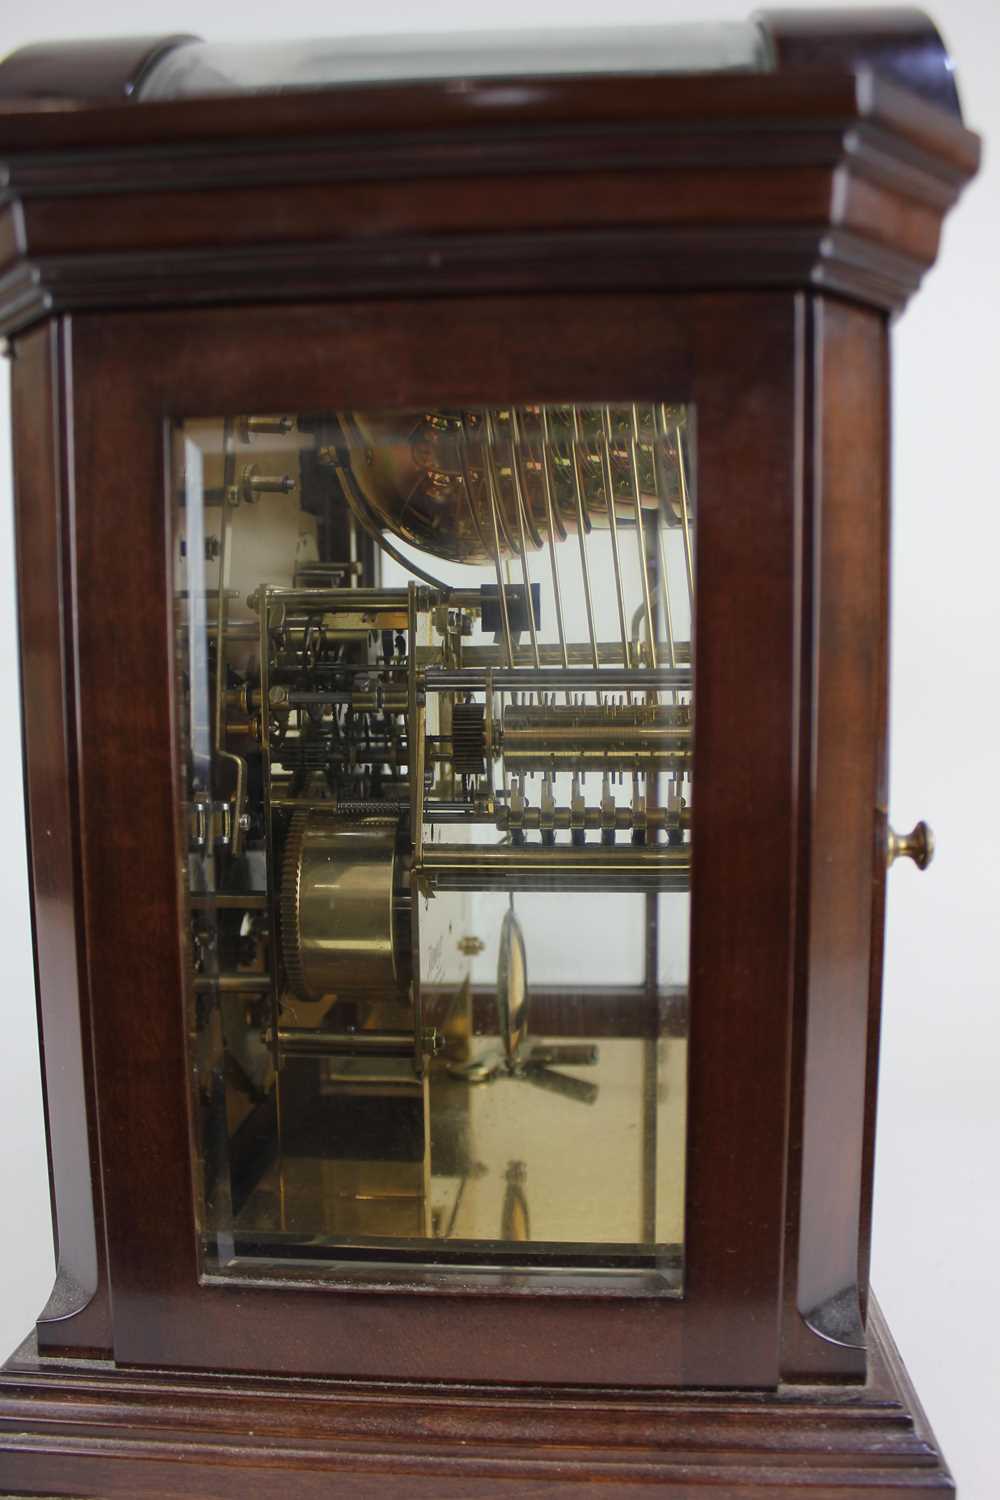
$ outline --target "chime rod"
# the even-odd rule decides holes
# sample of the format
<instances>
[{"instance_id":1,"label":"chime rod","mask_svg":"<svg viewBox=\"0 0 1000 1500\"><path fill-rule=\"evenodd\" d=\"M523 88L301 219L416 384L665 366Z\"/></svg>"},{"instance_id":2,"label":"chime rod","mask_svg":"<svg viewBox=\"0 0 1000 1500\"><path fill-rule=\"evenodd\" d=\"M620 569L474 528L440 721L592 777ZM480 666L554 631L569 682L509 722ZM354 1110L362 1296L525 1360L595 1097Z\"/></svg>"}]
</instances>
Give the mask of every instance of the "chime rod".
<instances>
[{"instance_id":1,"label":"chime rod","mask_svg":"<svg viewBox=\"0 0 1000 1500\"><path fill-rule=\"evenodd\" d=\"M610 409L605 409L603 420L605 431L600 447L605 495L610 531L610 537L623 656L626 666L631 665L631 659L618 536L617 515L614 500L614 489L611 459L611 424Z\"/></svg>"},{"instance_id":2,"label":"chime rod","mask_svg":"<svg viewBox=\"0 0 1000 1500\"><path fill-rule=\"evenodd\" d=\"M579 418L575 406L573 412L574 437L572 446L573 456L573 471L581 568L590 641L594 668L599 667L599 656L593 609L591 586L586 544L586 525L583 500L583 482L580 470Z\"/></svg>"},{"instance_id":3,"label":"chime rod","mask_svg":"<svg viewBox=\"0 0 1000 1500\"><path fill-rule=\"evenodd\" d=\"M659 565L659 578L663 604L669 662L672 668L677 665L669 580L666 551L664 539L667 529L663 522L663 502L662 497L665 491L665 486L661 484L658 477L657 486L661 496L661 523L658 528L657 542ZM654 463L657 458L657 451L654 446Z\"/></svg>"},{"instance_id":4,"label":"chime rod","mask_svg":"<svg viewBox=\"0 0 1000 1500\"><path fill-rule=\"evenodd\" d=\"M665 625L667 639L668 657L671 667L677 667L676 643L674 629L668 565L664 535L664 530L661 526L658 535L658 550Z\"/></svg>"},{"instance_id":5,"label":"chime rod","mask_svg":"<svg viewBox=\"0 0 1000 1500\"><path fill-rule=\"evenodd\" d=\"M674 434L676 443L683 544L689 603L689 632L692 639L694 628L694 583L693 560L690 531L690 517L682 432L679 424L674 423ZM662 407L664 430L666 432L666 408ZM665 576L665 588L669 590L669 579ZM669 600L669 593L665 593L665 599ZM671 639L673 634L671 622Z\"/></svg>"},{"instance_id":6,"label":"chime rod","mask_svg":"<svg viewBox=\"0 0 1000 1500\"><path fill-rule=\"evenodd\" d=\"M542 447L542 473L548 532L548 544L558 635L563 667L568 667L569 661L564 624L555 536L554 506L549 462L550 446L547 410L543 406L542 415L543 440Z\"/></svg>"},{"instance_id":7,"label":"chime rod","mask_svg":"<svg viewBox=\"0 0 1000 1500\"><path fill-rule=\"evenodd\" d=\"M512 455L511 468L518 522L520 563L531 646L535 667L540 666L538 643L527 555L527 532L525 514L525 506L518 453L519 447L519 435L516 410L511 408L512 442Z\"/></svg>"},{"instance_id":8,"label":"chime rod","mask_svg":"<svg viewBox=\"0 0 1000 1500\"><path fill-rule=\"evenodd\" d=\"M675 428L677 448L682 529L693 634L694 604L694 582L693 557L690 533L689 500L681 430L679 424Z\"/></svg>"},{"instance_id":9,"label":"chime rod","mask_svg":"<svg viewBox=\"0 0 1000 1500\"><path fill-rule=\"evenodd\" d=\"M666 488L660 477L662 470L662 459L658 445L654 442L654 469L657 479L657 488L661 497L659 519L656 542L659 568L659 584L660 596L662 600L668 659L671 667L676 667L677 662L676 640L674 631L668 565L665 540L668 528L664 525L663 506L663 498ZM665 431L665 408L660 407ZM677 701L675 692L673 702Z\"/></svg>"},{"instance_id":10,"label":"chime rod","mask_svg":"<svg viewBox=\"0 0 1000 1500\"><path fill-rule=\"evenodd\" d=\"M655 656L656 636L653 614L652 597L649 575L649 560L647 555L642 507L638 455L639 451L638 442L639 425L637 408L633 404L632 411L633 432L630 444L631 468L636 518L635 527L639 557L639 562L650 659L651 664ZM672 660L671 665L676 667L676 662Z\"/></svg>"},{"instance_id":11,"label":"chime rod","mask_svg":"<svg viewBox=\"0 0 1000 1500\"><path fill-rule=\"evenodd\" d=\"M500 606L504 641L508 667L513 669L514 663L513 647L506 590L501 561L501 550L498 507L498 493L493 448L493 433L490 413L485 412L486 440L485 446L487 487L490 508L494 545L493 556ZM530 611L532 601L528 599L528 606Z\"/></svg>"}]
</instances>

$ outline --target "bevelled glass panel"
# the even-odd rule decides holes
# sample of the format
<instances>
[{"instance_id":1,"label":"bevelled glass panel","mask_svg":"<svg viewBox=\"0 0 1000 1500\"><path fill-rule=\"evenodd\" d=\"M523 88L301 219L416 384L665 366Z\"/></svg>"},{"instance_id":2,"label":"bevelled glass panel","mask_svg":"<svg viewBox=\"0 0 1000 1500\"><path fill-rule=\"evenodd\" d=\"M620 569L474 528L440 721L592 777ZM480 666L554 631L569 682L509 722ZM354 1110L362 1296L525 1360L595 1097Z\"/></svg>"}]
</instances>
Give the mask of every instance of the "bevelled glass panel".
<instances>
[{"instance_id":1,"label":"bevelled glass panel","mask_svg":"<svg viewBox=\"0 0 1000 1500\"><path fill-rule=\"evenodd\" d=\"M528 1276L650 1277L669 1295L682 1291L687 1090L688 919L692 809L695 440L693 408L667 403L192 417L172 428L178 723L183 766L190 981L187 1000L198 1220L208 1274L386 1276L399 1265L456 1266Z\"/></svg>"},{"instance_id":2,"label":"bevelled glass panel","mask_svg":"<svg viewBox=\"0 0 1000 1500\"><path fill-rule=\"evenodd\" d=\"M232 43L182 42L159 55L136 90L143 100L334 87L362 83L394 83L473 78L524 78L561 75L666 74L739 71L764 72L773 68L772 50L763 28L753 21L640 26L516 29L366 37L350 36L293 41Z\"/></svg>"}]
</instances>

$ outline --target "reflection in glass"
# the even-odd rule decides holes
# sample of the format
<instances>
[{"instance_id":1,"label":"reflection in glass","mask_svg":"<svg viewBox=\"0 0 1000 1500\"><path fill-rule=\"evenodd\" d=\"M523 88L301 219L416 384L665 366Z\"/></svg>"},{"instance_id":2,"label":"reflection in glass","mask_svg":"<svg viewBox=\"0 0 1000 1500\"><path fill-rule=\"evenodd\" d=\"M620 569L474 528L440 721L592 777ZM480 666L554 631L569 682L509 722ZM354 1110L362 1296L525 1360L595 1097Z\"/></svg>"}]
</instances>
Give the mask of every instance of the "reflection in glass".
<instances>
[{"instance_id":1,"label":"reflection in glass","mask_svg":"<svg viewBox=\"0 0 1000 1500\"><path fill-rule=\"evenodd\" d=\"M760 23L748 21L636 26L593 26L443 33L425 32L408 36L341 36L291 42L280 40L214 44L186 38L161 51L139 81L137 94L143 100L332 88L369 83L544 77L589 74L671 74L705 72L768 72L776 65L773 50Z\"/></svg>"},{"instance_id":2,"label":"reflection in glass","mask_svg":"<svg viewBox=\"0 0 1000 1500\"><path fill-rule=\"evenodd\" d=\"M207 1270L232 1272L415 1261L522 1270L656 1271L664 1291L681 1289L685 1157L688 905L691 826L694 413L687 406L624 404L410 413L348 412L183 421L174 430L178 703L185 774L191 974L188 1021L194 1075L197 1197Z\"/></svg>"}]
</instances>

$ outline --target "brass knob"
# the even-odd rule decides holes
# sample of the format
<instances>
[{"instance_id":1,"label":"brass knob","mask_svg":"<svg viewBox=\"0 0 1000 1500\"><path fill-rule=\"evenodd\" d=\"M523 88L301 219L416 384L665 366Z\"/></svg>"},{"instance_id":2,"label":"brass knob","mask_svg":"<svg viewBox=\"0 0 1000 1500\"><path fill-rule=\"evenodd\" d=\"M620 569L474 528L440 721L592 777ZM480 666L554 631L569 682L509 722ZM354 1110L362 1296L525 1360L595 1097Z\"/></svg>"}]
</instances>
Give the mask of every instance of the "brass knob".
<instances>
[{"instance_id":1,"label":"brass knob","mask_svg":"<svg viewBox=\"0 0 1000 1500\"><path fill-rule=\"evenodd\" d=\"M926 869L933 859L935 845L933 832L926 822L920 820L908 834L899 835L890 827L888 831L887 854L887 864L890 868L898 858L905 857L911 859L921 871Z\"/></svg>"}]
</instances>

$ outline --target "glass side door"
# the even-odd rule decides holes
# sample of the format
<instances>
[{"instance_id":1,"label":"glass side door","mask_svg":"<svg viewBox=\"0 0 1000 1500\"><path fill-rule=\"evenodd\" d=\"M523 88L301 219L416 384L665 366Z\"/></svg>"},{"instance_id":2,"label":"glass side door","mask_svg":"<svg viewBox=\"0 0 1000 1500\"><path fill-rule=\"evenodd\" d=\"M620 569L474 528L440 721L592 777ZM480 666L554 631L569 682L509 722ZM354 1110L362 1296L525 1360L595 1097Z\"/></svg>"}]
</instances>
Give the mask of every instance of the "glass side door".
<instances>
[{"instance_id":1,"label":"glass side door","mask_svg":"<svg viewBox=\"0 0 1000 1500\"><path fill-rule=\"evenodd\" d=\"M665 1295L683 1295L687 1095L688 925L692 814L695 439L693 406L621 402L611 404L187 417L173 424L172 483L178 726L184 772L185 878L197 1226L207 1275L336 1276L384 1264L497 1268L521 1275L642 1275Z\"/></svg>"}]
</instances>

